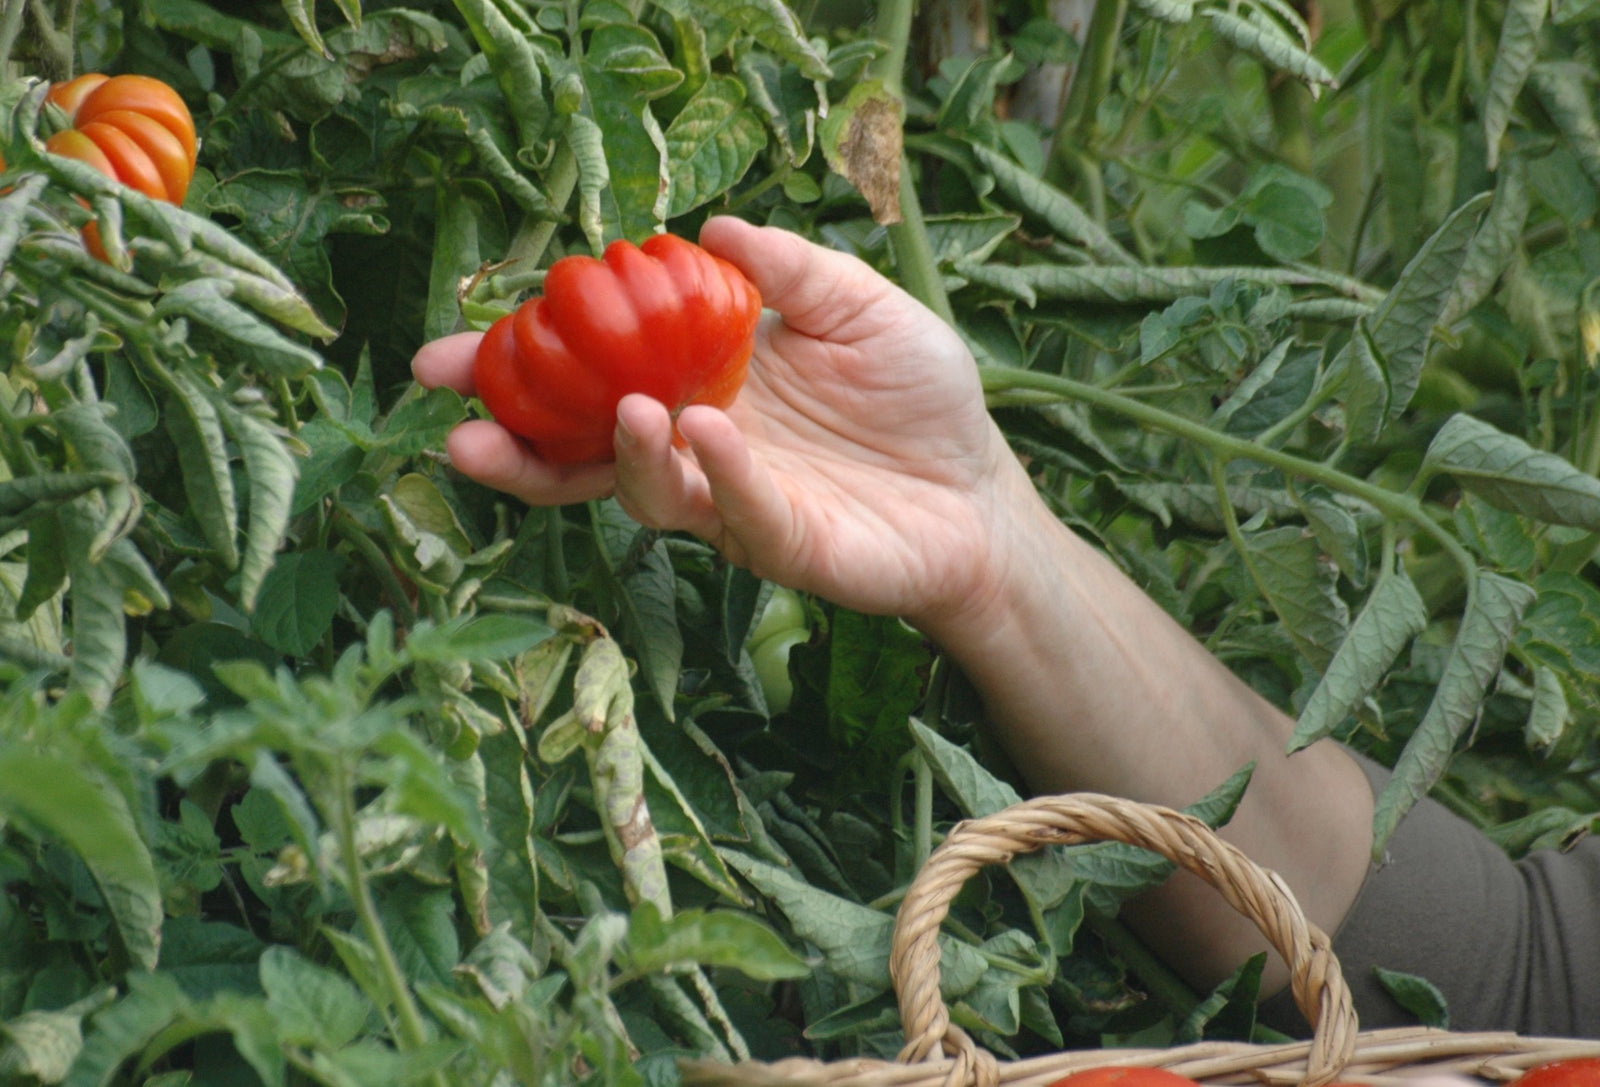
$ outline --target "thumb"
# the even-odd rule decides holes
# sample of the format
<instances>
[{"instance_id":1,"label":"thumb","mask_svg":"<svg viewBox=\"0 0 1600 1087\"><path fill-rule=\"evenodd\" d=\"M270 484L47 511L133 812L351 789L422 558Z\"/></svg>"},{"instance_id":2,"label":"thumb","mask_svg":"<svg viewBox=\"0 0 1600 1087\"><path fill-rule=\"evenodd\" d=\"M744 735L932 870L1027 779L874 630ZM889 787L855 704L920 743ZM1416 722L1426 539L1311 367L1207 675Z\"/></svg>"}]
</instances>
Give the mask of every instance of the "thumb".
<instances>
[{"instance_id":1,"label":"thumb","mask_svg":"<svg viewBox=\"0 0 1600 1087\"><path fill-rule=\"evenodd\" d=\"M781 228L757 226L733 217L723 216L708 219L699 237L703 248L735 265L760 291L763 305L780 313L789 329L819 339L846 340L839 332L858 317L889 302L916 305L910 298L857 257L820 246Z\"/></svg>"}]
</instances>

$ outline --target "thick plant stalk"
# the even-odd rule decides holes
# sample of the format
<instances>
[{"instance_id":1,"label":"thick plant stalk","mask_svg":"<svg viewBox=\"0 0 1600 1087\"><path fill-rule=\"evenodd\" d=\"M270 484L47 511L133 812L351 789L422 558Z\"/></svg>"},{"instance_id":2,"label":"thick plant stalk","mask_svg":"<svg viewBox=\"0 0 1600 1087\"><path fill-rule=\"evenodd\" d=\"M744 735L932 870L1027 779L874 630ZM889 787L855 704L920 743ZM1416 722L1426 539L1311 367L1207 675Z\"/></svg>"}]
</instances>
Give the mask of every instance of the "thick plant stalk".
<instances>
[{"instance_id":1,"label":"thick plant stalk","mask_svg":"<svg viewBox=\"0 0 1600 1087\"><path fill-rule=\"evenodd\" d=\"M1091 18L1084 46L1062 114L1050 160L1046 168L1046 179L1060 186L1064 179L1080 172L1081 157L1085 149L1092 146L1098 108L1110 87L1115 68L1119 39L1128 9L1128 0L1098 0Z\"/></svg>"},{"instance_id":2,"label":"thick plant stalk","mask_svg":"<svg viewBox=\"0 0 1600 1087\"><path fill-rule=\"evenodd\" d=\"M949 324L954 325L954 315L933 255L908 159L902 154L900 166L900 221L887 227L902 286ZM873 72L894 95L901 96L914 8L910 0L885 0L880 6L875 29L877 38L888 46L886 53L875 62Z\"/></svg>"}]
</instances>

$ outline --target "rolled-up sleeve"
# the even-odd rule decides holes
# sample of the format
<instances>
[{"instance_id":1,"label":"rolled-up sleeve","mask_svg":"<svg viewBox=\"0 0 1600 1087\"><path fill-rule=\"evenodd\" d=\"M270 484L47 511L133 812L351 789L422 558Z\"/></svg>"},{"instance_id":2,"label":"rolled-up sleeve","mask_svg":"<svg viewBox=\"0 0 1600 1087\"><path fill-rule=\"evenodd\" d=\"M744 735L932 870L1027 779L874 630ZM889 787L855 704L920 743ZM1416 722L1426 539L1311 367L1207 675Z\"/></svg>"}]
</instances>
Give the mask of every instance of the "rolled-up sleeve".
<instances>
[{"instance_id":1,"label":"rolled-up sleeve","mask_svg":"<svg viewBox=\"0 0 1600 1087\"><path fill-rule=\"evenodd\" d=\"M1566 852L1541 850L1515 862L1475 828L1432 800L1423 800L1407 815L1391 840L1384 863L1373 866L1354 905L1336 934L1333 942L1364 1028L1412 1024L1416 1018L1395 1003L1374 974L1379 967L1421 976L1437 987L1447 1001L1453 1030L1512 1030L1528 1035L1600 1037L1600 841L1590 836ZM1306 1029L1286 997L1280 995L1262 1006L1263 1020L1283 1029ZM1389 776L1386 769L1361 759L1376 796Z\"/></svg>"}]
</instances>

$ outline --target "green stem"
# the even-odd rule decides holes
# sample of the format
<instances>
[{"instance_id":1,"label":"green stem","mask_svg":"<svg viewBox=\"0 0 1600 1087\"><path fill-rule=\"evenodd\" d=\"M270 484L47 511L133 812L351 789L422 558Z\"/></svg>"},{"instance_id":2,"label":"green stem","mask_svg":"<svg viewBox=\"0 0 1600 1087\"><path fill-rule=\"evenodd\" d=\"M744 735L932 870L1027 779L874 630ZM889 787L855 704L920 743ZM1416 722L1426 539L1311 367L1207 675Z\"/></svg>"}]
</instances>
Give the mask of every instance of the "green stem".
<instances>
[{"instance_id":1,"label":"green stem","mask_svg":"<svg viewBox=\"0 0 1600 1087\"><path fill-rule=\"evenodd\" d=\"M1149 994L1170 1010L1180 1022L1190 1015L1199 1001L1195 993L1118 919L1089 911L1084 919L1113 953L1138 978Z\"/></svg>"},{"instance_id":2,"label":"green stem","mask_svg":"<svg viewBox=\"0 0 1600 1087\"><path fill-rule=\"evenodd\" d=\"M388 557L371 538L364 527L345 511L339 510L334 515L334 528L338 535L352 545L378 577L393 600L404 626L410 627L417 622L417 613L393 568Z\"/></svg>"},{"instance_id":3,"label":"green stem","mask_svg":"<svg viewBox=\"0 0 1600 1087\"><path fill-rule=\"evenodd\" d=\"M881 0L874 25L873 36L886 47L886 51L873 62L871 72L894 95L903 97L904 77L915 5L913 0Z\"/></svg>"},{"instance_id":4,"label":"green stem","mask_svg":"<svg viewBox=\"0 0 1600 1087\"><path fill-rule=\"evenodd\" d=\"M506 255L508 262L530 262L535 266L541 260L558 225L555 220L529 217L524 218L510 244ZM549 189L552 202L557 209L566 207L577 184L579 173L576 157L569 147L564 145L556 155L544 179Z\"/></svg>"},{"instance_id":5,"label":"green stem","mask_svg":"<svg viewBox=\"0 0 1600 1087\"><path fill-rule=\"evenodd\" d=\"M1081 402L1112 412L1147 427L1163 431L1190 441L1223 460L1244 459L1314 482L1365 501L1388 518L1411 522L1434 539L1470 577L1478 567L1463 545L1429 516L1417 495L1397 493L1352 476L1327 465L1211 429L1202 424L1087 383L1058 375L1007 368L987 367L980 370L986 395L1019 390L1053 393L1061 399Z\"/></svg>"},{"instance_id":6,"label":"green stem","mask_svg":"<svg viewBox=\"0 0 1600 1087\"><path fill-rule=\"evenodd\" d=\"M909 160L902 156L900 179L900 206L902 221L888 226L888 233L901 282L905 289L948 324L955 326L954 314L933 254L911 172Z\"/></svg>"},{"instance_id":7,"label":"green stem","mask_svg":"<svg viewBox=\"0 0 1600 1087\"><path fill-rule=\"evenodd\" d=\"M915 817L913 832L915 870L921 871L932 851L932 823L933 789L932 770L927 758L918 753L914 758L913 764L915 779Z\"/></svg>"},{"instance_id":8,"label":"green stem","mask_svg":"<svg viewBox=\"0 0 1600 1087\"><path fill-rule=\"evenodd\" d=\"M1109 88L1114 74L1119 40L1128 7L1128 0L1098 0L1091 17L1085 41L1056 133L1050 159L1045 172L1046 180L1059 185L1068 177L1082 172L1078 157L1081 150L1093 146L1098 108Z\"/></svg>"},{"instance_id":9,"label":"green stem","mask_svg":"<svg viewBox=\"0 0 1600 1087\"><path fill-rule=\"evenodd\" d=\"M954 325L954 315L940 275L928 236L908 157L902 154L900 166L899 197L900 221L889 225L887 229L900 281L907 291L949 324ZM890 93L903 99L904 78L914 11L913 0L884 0L879 6L873 35L886 46L886 52L873 62L872 72Z\"/></svg>"},{"instance_id":10,"label":"green stem","mask_svg":"<svg viewBox=\"0 0 1600 1087\"><path fill-rule=\"evenodd\" d=\"M358 922L372 949L381 978L396 1011L399 1029L398 1043L402 1050L418 1050L428 1042L425 1024L387 936L362 868L357 846L354 788L349 769L341 764L337 777L338 796L337 829L349 895L355 907Z\"/></svg>"}]
</instances>

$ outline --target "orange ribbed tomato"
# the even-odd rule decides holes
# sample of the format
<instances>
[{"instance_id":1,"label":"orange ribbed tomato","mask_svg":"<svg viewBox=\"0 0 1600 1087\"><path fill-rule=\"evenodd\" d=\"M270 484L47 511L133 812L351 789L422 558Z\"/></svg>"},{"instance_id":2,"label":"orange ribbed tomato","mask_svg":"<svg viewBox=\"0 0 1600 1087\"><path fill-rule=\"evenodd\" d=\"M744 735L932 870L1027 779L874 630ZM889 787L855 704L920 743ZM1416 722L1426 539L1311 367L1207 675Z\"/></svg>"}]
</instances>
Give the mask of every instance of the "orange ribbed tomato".
<instances>
[{"instance_id":1,"label":"orange ribbed tomato","mask_svg":"<svg viewBox=\"0 0 1600 1087\"><path fill-rule=\"evenodd\" d=\"M198 152L194 120L182 98L166 82L140 75L108 76L93 72L53 86L46 99L66 112L73 126L52 135L44 142L48 151L85 162L110 177L155 199L182 205L193 176ZM85 228L85 239L91 251L105 259L95 223Z\"/></svg>"}]
</instances>

